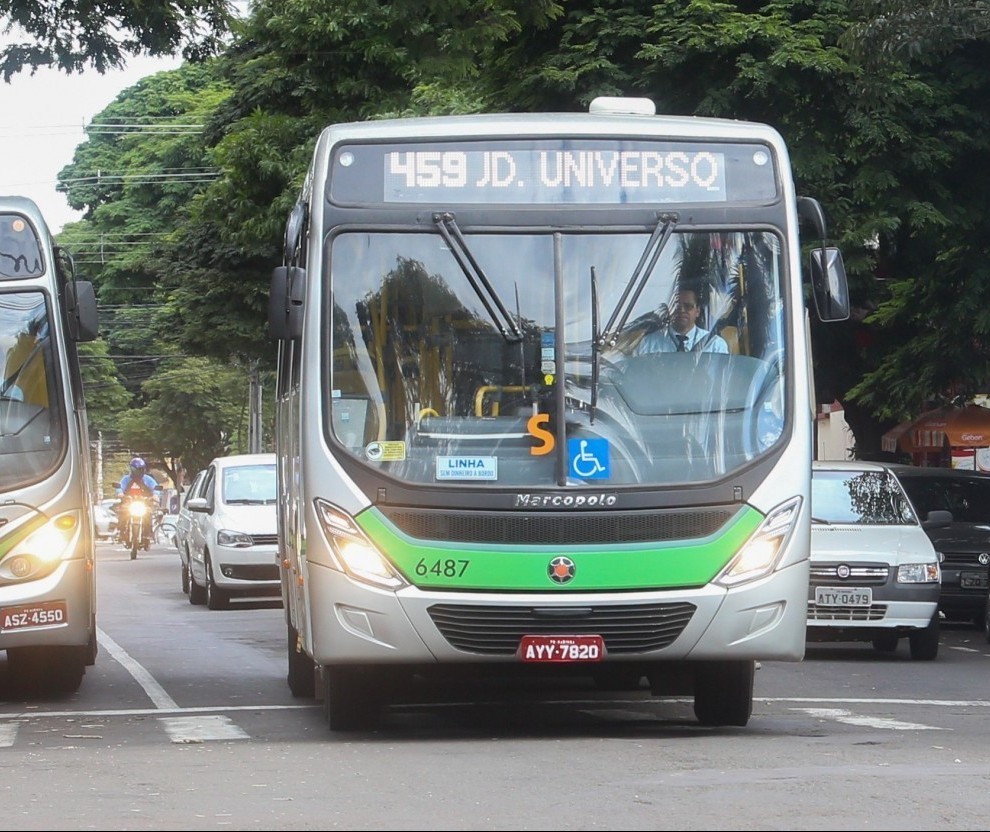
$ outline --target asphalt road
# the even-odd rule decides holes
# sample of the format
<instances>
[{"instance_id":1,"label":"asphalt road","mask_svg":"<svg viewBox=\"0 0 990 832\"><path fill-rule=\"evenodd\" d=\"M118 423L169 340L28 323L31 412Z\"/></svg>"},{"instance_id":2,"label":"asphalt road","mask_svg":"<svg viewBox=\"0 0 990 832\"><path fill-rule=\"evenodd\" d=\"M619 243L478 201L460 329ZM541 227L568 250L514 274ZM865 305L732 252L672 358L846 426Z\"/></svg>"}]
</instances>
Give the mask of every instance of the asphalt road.
<instances>
[{"instance_id":1,"label":"asphalt road","mask_svg":"<svg viewBox=\"0 0 990 832\"><path fill-rule=\"evenodd\" d=\"M757 674L755 712L747 728L699 728L688 701L654 699L645 691L611 693L585 688L485 685L442 691L393 707L378 730L346 735L330 733L315 701L293 699L285 682L285 623L279 602L250 601L221 612L192 606L181 592L177 552L162 545L132 561L120 547L100 545L100 654L78 693L61 699L8 700L5 661L0 658L0 765L4 766L2 828L13 829L636 829L985 829L990 768L987 680L990 646L975 627L944 626L938 660L913 663L904 643L894 655L880 655L864 644L812 645L801 663L763 663Z\"/></svg>"}]
</instances>

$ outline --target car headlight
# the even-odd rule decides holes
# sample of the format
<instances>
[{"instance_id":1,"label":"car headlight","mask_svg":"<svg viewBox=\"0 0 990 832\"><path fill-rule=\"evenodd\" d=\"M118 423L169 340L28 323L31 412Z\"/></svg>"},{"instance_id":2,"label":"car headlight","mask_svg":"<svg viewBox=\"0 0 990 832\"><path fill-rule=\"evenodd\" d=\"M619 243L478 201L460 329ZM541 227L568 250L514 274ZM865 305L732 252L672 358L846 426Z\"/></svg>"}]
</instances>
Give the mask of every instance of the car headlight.
<instances>
[{"instance_id":1,"label":"car headlight","mask_svg":"<svg viewBox=\"0 0 990 832\"><path fill-rule=\"evenodd\" d=\"M760 525L740 549L736 555L713 582L728 587L759 579L772 572L776 566L797 521L802 503L801 497L797 496L783 503L768 513Z\"/></svg>"},{"instance_id":2,"label":"car headlight","mask_svg":"<svg viewBox=\"0 0 990 832\"><path fill-rule=\"evenodd\" d=\"M895 580L899 583L935 583L940 582L940 571L937 563L933 562L927 563L917 563L903 564L898 566Z\"/></svg>"},{"instance_id":3,"label":"car headlight","mask_svg":"<svg viewBox=\"0 0 990 832\"><path fill-rule=\"evenodd\" d=\"M375 546L347 513L324 500L318 498L313 501L325 535L329 543L339 570L360 581L388 589L396 590L408 584Z\"/></svg>"},{"instance_id":4,"label":"car headlight","mask_svg":"<svg viewBox=\"0 0 990 832\"><path fill-rule=\"evenodd\" d=\"M58 564L74 555L81 531L81 511L70 511L49 519L39 527L14 544L0 561L0 581L15 582L38 579L52 573Z\"/></svg>"},{"instance_id":5,"label":"car headlight","mask_svg":"<svg viewBox=\"0 0 990 832\"><path fill-rule=\"evenodd\" d=\"M223 546L237 548L243 548L253 546L253 539L251 535L240 532L223 529L217 532L217 544Z\"/></svg>"}]
</instances>

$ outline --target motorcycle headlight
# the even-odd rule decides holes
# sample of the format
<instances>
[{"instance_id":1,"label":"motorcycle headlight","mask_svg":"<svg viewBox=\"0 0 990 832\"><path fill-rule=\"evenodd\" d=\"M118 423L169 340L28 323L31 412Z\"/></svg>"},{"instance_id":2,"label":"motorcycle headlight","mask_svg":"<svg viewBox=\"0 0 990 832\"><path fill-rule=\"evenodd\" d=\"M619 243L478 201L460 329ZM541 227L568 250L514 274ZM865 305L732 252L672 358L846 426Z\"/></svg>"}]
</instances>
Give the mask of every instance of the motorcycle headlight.
<instances>
[{"instance_id":1,"label":"motorcycle headlight","mask_svg":"<svg viewBox=\"0 0 990 832\"><path fill-rule=\"evenodd\" d=\"M131 517L142 518L148 513L148 508L144 502L136 501L129 504L128 508L128 512Z\"/></svg>"}]
</instances>

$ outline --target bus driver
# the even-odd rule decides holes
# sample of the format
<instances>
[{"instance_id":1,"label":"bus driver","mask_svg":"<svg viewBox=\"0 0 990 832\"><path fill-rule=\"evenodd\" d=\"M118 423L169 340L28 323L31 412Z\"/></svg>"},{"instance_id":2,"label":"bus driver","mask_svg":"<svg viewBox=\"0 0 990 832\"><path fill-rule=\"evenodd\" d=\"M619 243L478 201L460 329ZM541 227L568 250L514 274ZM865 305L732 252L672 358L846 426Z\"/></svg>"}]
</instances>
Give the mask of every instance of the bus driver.
<instances>
[{"instance_id":1,"label":"bus driver","mask_svg":"<svg viewBox=\"0 0 990 832\"><path fill-rule=\"evenodd\" d=\"M727 354L729 350L726 342L722 337L700 327L696 323L700 314L699 294L696 289L684 285L677 292L672 300L670 317L667 326L646 334L635 348L634 354L639 355L668 352L706 352Z\"/></svg>"}]
</instances>

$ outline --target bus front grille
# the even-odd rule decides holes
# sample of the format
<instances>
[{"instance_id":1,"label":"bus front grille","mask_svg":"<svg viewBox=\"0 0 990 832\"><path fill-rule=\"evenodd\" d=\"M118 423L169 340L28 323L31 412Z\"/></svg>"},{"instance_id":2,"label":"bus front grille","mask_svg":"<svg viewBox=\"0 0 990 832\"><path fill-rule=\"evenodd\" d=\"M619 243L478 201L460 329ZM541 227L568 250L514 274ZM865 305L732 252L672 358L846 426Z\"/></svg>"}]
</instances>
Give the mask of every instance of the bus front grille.
<instances>
[{"instance_id":1,"label":"bus front grille","mask_svg":"<svg viewBox=\"0 0 990 832\"><path fill-rule=\"evenodd\" d=\"M693 604L681 602L666 604L593 605L553 607L549 609L536 606L496 606L437 604L430 607L428 613L440 632L451 646L469 653L493 656L511 656L517 651L522 636L560 634L572 635L595 634L602 635L608 654L638 654L667 647L679 636L691 619L696 608Z\"/></svg>"},{"instance_id":2,"label":"bus front grille","mask_svg":"<svg viewBox=\"0 0 990 832\"><path fill-rule=\"evenodd\" d=\"M382 513L403 532L419 540L441 540L446 542L531 544L535 542L548 545L644 542L697 539L717 533L737 514L737 508L721 508L676 510L593 512L490 512L426 509L399 509L381 506Z\"/></svg>"}]
</instances>

